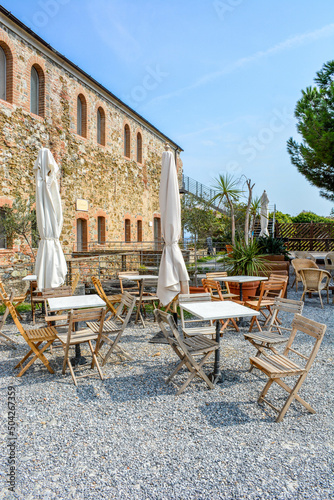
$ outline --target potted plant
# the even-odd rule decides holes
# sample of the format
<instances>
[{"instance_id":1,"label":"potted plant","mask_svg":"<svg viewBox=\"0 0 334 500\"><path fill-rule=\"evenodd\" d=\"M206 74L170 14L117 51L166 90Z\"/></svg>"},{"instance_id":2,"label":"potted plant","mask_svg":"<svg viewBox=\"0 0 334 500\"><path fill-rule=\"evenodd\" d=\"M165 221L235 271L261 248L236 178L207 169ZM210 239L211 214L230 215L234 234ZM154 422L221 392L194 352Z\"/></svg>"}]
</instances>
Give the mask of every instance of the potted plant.
<instances>
[{"instance_id":1,"label":"potted plant","mask_svg":"<svg viewBox=\"0 0 334 500\"><path fill-rule=\"evenodd\" d=\"M289 252L286 247L283 238L276 238L270 235L271 236L263 236L258 238L257 241L261 253L264 254L266 259L274 261L283 261L289 259Z\"/></svg>"},{"instance_id":2,"label":"potted plant","mask_svg":"<svg viewBox=\"0 0 334 500\"><path fill-rule=\"evenodd\" d=\"M252 276L263 275L270 270L270 264L265 259L256 241L250 241L246 244L244 240L238 240L232 248L232 253L226 258L226 263L230 268L229 274L237 276ZM244 283L242 288L243 294L243 299L246 300L248 296L254 296L259 285L260 281L253 281L255 282ZM231 293L239 294L239 284L230 282L229 286Z\"/></svg>"}]
</instances>

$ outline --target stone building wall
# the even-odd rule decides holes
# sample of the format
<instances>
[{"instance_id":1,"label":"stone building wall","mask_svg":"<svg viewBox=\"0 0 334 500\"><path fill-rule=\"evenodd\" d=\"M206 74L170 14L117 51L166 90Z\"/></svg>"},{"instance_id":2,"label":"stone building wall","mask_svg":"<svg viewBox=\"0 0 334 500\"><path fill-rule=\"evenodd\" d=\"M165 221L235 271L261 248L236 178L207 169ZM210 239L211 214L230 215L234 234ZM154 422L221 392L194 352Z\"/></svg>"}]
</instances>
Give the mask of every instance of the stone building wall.
<instances>
[{"instance_id":1,"label":"stone building wall","mask_svg":"<svg viewBox=\"0 0 334 500\"><path fill-rule=\"evenodd\" d=\"M26 198L36 190L33 168L40 147L49 147L60 167L59 179L64 219L61 241L65 253L71 253L75 248L78 217L87 221L87 242L97 242L97 217L105 217L106 227L105 241L124 241L125 235L124 229L126 217L131 220L131 241L137 241L137 221L142 220L143 241L154 241L154 217L160 217L158 199L162 154L166 141L176 154L179 176L182 170L180 155L181 148L83 72L28 31L20 22L0 11L0 45L5 52L8 62L9 82L6 100L0 100L0 206L11 204L17 195ZM30 78L32 65L37 69L44 88L39 116L30 112ZM78 94L85 98L87 111L87 129L86 138L77 134L77 104ZM16 240L12 248L6 250L0 249L0 263L14 262L16 252L27 253L24 243ZM97 144L97 108L102 109L105 117L105 145ZM130 159L124 156L124 126L129 125L131 136ZM142 134L142 163L137 162L137 132ZM88 200L88 211L76 210L76 200Z\"/></svg>"}]
</instances>

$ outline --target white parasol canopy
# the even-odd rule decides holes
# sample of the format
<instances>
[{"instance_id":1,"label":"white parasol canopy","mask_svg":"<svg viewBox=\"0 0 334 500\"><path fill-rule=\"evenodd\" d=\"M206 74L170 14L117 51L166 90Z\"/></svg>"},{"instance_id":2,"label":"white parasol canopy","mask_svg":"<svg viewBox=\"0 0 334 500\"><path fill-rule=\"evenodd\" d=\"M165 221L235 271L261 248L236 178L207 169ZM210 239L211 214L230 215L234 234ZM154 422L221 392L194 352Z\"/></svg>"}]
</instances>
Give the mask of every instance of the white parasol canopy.
<instances>
[{"instance_id":1,"label":"white parasol canopy","mask_svg":"<svg viewBox=\"0 0 334 500\"><path fill-rule=\"evenodd\" d=\"M269 203L269 199L265 190L264 191L260 200L261 201L260 218L261 230L259 236L269 236L268 227L269 213L269 209L268 207Z\"/></svg>"},{"instance_id":2,"label":"white parasol canopy","mask_svg":"<svg viewBox=\"0 0 334 500\"><path fill-rule=\"evenodd\" d=\"M37 284L39 290L61 286L64 282L67 271L66 261L59 241L59 237L62 229L63 219L60 195L56 175L59 170L59 168L48 148L42 148L39 152L34 168L36 180L36 212L38 229L41 240L39 244L35 267L35 273L37 276Z\"/></svg>"},{"instance_id":3,"label":"white parasol canopy","mask_svg":"<svg viewBox=\"0 0 334 500\"><path fill-rule=\"evenodd\" d=\"M178 244L181 233L181 210L179 190L176 167L173 155L171 151L165 151L162 155L162 166L159 197L160 205L162 235L165 243L162 254L160 265L157 292L159 299L164 306L171 302L178 293L189 293L189 277L182 254Z\"/></svg>"}]
</instances>

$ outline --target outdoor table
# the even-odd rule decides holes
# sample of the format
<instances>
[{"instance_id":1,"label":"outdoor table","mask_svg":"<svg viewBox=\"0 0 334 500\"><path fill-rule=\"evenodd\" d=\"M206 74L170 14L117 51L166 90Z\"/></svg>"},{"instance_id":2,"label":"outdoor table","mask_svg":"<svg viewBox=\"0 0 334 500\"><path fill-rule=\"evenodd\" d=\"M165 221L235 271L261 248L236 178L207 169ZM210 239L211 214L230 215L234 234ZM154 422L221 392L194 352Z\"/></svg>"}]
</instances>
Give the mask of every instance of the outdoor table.
<instances>
[{"instance_id":1,"label":"outdoor table","mask_svg":"<svg viewBox=\"0 0 334 500\"><path fill-rule=\"evenodd\" d=\"M50 312L62 311L64 310L81 309L99 307L105 307L106 303L96 294L90 295L81 295L62 297L49 298L48 300L49 308ZM70 360L73 365L81 364L85 364L86 362L85 358L81 356L80 344L75 344L75 357ZM74 325L77 329L78 324Z\"/></svg>"},{"instance_id":2,"label":"outdoor table","mask_svg":"<svg viewBox=\"0 0 334 500\"><path fill-rule=\"evenodd\" d=\"M221 325L220 320L223 319L252 316L258 316L260 313L249 308L232 301L217 301L211 302L205 301L199 302L185 302L179 305L181 308L203 320L216 320L216 341L219 345L219 347L215 352L214 370L211 377L213 383L217 383L221 381L220 362L220 333Z\"/></svg>"},{"instance_id":3,"label":"outdoor table","mask_svg":"<svg viewBox=\"0 0 334 500\"><path fill-rule=\"evenodd\" d=\"M140 275L142 274L134 275L124 275L126 274L122 275L122 279L127 279L132 281L136 281L140 282L139 298L142 294L142 289L144 285L144 280L147 279L154 280L158 281L158 276L156 275ZM141 305L141 301L140 300L137 306L137 313L135 322L137 323L139 315L139 313Z\"/></svg>"},{"instance_id":4,"label":"outdoor table","mask_svg":"<svg viewBox=\"0 0 334 500\"><path fill-rule=\"evenodd\" d=\"M240 301L243 301L242 288L243 283L258 281L263 281L268 280L268 277L262 276L246 276L240 275L242 276L233 276L219 277L215 277L214 280L217 281L232 282L239 283L240 287L239 286Z\"/></svg>"}]
</instances>

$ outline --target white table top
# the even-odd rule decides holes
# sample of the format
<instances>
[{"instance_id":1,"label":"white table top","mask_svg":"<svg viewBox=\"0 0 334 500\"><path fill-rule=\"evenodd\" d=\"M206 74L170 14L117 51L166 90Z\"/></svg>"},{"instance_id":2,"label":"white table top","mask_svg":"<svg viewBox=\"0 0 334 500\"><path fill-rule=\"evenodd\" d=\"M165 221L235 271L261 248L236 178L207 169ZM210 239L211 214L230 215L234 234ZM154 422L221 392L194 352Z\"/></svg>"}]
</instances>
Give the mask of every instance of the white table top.
<instances>
[{"instance_id":1,"label":"white table top","mask_svg":"<svg viewBox=\"0 0 334 500\"><path fill-rule=\"evenodd\" d=\"M259 312L244 306L232 301L217 301L211 302L207 301L197 302L192 302L179 304L181 308L203 320L212 320L233 318L242 317L257 316L260 314Z\"/></svg>"},{"instance_id":2,"label":"white table top","mask_svg":"<svg viewBox=\"0 0 334 500\"><path fill-rule=\"evenodd\" d=\"M135 275L122 275L121 277L122 279L126 279L134 281L146 279L154 279L158 280L158 276L154 275L142 275L139 274Z\"/></svg>"},{"instance_id":3,"label":"white table top","mask_svg":"<svg viewBox=\"0 0 334 500\"><path fill-rule=\"evenodd\" d=\"M218 277L212 278L216 281L222 281L231 282L242 283L258 281L263 281L268 280L268 277L264 276L228 276L224 277Z\"/></svg>"},{"instance_id":4,"label":"white table top","mask_svg":"<svg viewBox=\"0 0 334 500\"><path fill-rule=\"evenodd\" d=\"M90 295L81 295L64 297L60 297L52 298L48 299L49 309L51 311L57 311L75 309L81 309L95 307L105 307L106 303L96 294Z\"/></svg>"},{"instance_id":5,"label":"white table top","mask_svg":"<svg viewBox=\"0 0 334 500\"><path fill-rule=\"evenodd\" d=\"M37 276L35 275L28 275L25 277L21 279L24 281L37 281Z\"/></svg>"}]
</instances>

